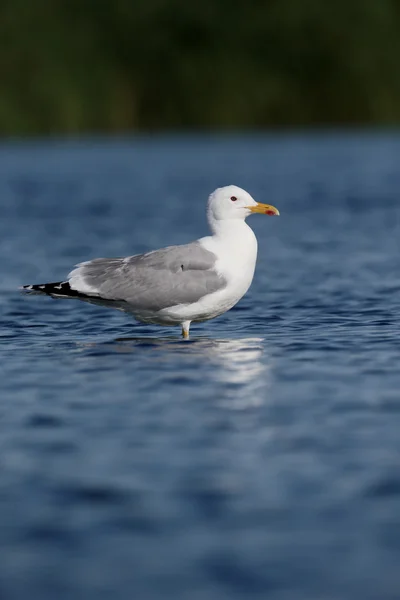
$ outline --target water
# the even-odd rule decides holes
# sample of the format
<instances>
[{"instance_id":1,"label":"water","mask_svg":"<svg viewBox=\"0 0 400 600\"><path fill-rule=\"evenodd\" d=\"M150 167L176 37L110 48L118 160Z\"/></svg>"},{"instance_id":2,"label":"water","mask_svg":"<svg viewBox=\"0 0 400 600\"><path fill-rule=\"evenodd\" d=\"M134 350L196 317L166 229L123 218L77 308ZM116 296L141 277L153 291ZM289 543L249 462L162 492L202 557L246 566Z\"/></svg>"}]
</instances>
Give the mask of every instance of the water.
<instances>
[{"instance_id":1,"label":"water","mask_svg":"<svg viewBox=\"0 0 400 600\"><path fill-rule=\"evenodd\" d=\"M382 600L398 598L400 546L400 283L399 276L400 226L400 135L349 134L312 136L140 138L120 141L3 143L0 149L0 238L2 260L0 290L0 418L0 596L9 599L160 599L227 600L254 598L277 600ZM249 220L259 239L259 261L251 290L235 309L216 320L193 326L191 342L180 341L179 329L144 326L117 312L80 303L19 296L18 285L62 279L74 263L91 257L125 255L193 239L206 233L205 198L213 188L230 183L247 188L258 200L275 204L282 214L278 220L254 216Z\"/></svg>"}]
</instances>

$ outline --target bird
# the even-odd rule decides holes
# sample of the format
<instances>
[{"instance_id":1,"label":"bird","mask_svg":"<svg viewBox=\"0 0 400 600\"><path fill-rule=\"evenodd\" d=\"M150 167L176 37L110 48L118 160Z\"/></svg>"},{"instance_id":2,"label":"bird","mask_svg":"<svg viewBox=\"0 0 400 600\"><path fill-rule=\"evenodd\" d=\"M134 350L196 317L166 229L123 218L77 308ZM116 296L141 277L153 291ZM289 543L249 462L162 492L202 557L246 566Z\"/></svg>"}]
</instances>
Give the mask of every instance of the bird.
<instances>
[{"instance_id":1,"label":"bird","mask_svg":"<svg viewBox=\"0 0 400 600\"><path fill-rule=\"evenodd\" d=\"M21 289L27 293L45 295L58 299L75 299L94 304L118 309L130 314L140 322L165 326L180 325L183 339L189 339L190 324L215 318L235 306L248 290L252 282L257 258L257 240L253 231L245 221L248 216L255 213L273 216L280 215L278 209L271 205L256 202L248 192L234 184L215 189L210 195L207 206L207 220L212 234L187 244L171 246L141 254L120 258L97 258L78 264L69 274L66 280L51 283L24 285Z\"/></svg>"}]
</instances>

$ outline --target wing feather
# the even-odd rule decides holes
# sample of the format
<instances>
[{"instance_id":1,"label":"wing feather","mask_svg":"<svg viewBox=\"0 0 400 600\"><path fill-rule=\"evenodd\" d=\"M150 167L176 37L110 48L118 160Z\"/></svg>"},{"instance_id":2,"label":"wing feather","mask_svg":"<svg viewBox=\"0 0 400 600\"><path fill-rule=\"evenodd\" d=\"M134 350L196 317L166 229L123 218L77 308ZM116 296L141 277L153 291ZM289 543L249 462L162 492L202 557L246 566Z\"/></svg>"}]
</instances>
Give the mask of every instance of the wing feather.
<instances>
[{"instance_id":1,"label":"wing feather","mask_svg":"<svg viewBox=\"0 0 400 600\"><path fill-rule=\"evenodd\" d=\"M124 258L101 258L83 263L69 274L69 282L72 288L98 298L112 301L129 303L131 309L155 311L177 305L197 302L200 298L223 288L226 284L225 279L215 270L216 256L204 248L198 241L194 243L180 246L173 246L148 253Z\"/></svg>"}]
</instances>

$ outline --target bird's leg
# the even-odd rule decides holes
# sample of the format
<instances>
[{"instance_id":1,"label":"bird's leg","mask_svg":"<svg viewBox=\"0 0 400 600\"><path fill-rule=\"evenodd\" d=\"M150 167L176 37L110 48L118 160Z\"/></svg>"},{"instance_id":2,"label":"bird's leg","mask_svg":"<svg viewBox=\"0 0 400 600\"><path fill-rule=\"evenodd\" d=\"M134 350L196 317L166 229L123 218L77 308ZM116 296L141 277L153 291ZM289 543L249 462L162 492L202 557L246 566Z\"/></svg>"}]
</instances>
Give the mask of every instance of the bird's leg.
<instances>
[{"instance_id":1,"label":"bird's leg","mask_svg":"<svg viewBox=\"0 0 400 600\"><path fill-rule=\"evenodd\" d=\"M182 337L185 339L189 339L189 332L191 321L186 321L181 324L182 328Z\"/></svg>"}]
</instances>

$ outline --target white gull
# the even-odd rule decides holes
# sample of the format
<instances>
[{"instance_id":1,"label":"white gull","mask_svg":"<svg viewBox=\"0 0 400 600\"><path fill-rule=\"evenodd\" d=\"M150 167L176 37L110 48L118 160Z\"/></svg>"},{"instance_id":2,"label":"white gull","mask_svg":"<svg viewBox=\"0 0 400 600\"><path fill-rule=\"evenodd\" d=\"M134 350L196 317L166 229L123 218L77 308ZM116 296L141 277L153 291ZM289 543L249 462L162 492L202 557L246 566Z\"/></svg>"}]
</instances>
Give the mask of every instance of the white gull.
<instances>
[{"instance_id":1,"label":"white gull","mask_svg":"<svg viewBox=\"0 0 400 600\"><path fill-rule=\"evenodd\" d=\"M252 282L257 256L257 241L254 233L244 220L252 213L279 215L279 211L273 206L256 202L248 192L234 185L229 185L215 190L209 197L207 215L212 235L185 245L172 246L144 254L121 258L100 258L81 263L70 273L66 281L24 286L23 290L29 293L43 294L56 298L80 299L87 302L114 308L130 313L140 322L164 325L181 325L183 338L189 338L190 322L200 322L217 317L232 308L248 290Z\"/></svg>"}]
</instances>

